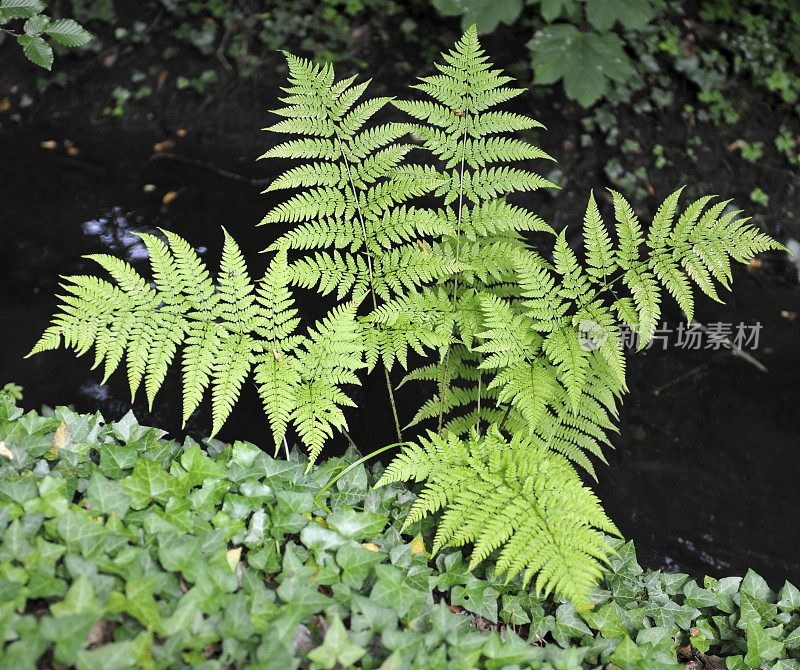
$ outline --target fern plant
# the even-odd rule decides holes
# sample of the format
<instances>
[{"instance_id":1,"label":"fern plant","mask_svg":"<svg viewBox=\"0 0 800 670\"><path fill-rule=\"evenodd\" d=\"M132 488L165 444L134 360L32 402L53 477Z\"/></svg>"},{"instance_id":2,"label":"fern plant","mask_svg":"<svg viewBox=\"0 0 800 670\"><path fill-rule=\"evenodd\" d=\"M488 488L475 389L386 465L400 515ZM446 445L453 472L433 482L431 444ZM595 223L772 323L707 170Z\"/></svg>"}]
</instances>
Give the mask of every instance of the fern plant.
<instances>
[{"instance_id":1,"label":"fern plant","mask_svg":"<svg viewBox=\"0 0 800 670\"><path fill-rule=\"evenodd\" d=\"M537 216L506 197L553 185L520 163L549 157L541 149L508 133L542 127L530 117L497 108L522 93L483 55L474 26L416 87L427 98L390 102L414 121L371 124L388 97L358 102L367 87L351 78L337 82L332 69L287 54L289 81L278 121L269 130L295 135L263 156L307 161L278 175L267 190L300 189L266 214L263 223L292 226L268 248L272 256L262 280L251 281L239 249L227 233L216 281L186 241L172 233L142 236L151 256L152 285L122 261L106 255L92 256L116 283L89 276L67 277L59 311L31 354L65 345L80 355L95 347L95 367L103 365L105 379L125 360L132 395L142 383L151 404L181 346L185 421L210 386L214 434L231 412L246 378L253 376L277 447L291 426L314 460L337 430L346 431L345 408L353 404L344 389L380 364L400 435L400 425L390 374L398 365L407 372L403 382L427 381L433 392L409 422L426 430L405 445L378 483L415 480L424 484L406 523L441 514L433 550L473 543L471 567L494 555L497 571L566 597L583 607L610 551L605 534L620 534L578 473L590 473L616 427L619 399L627 389L619 324L635 327L643 347L655 332L664 291L673 296L690 321L693 311L692 284L718 301L716 283L727 289L731 280L730 260L743 261L779 245L722 203L705 196L679 211L680 190L668 196L646 231L624 196L612 190L614 224L607 226L591 193L583 222L582 255ZM292 290L310 290L337 298L329 313L302 335ZM553 236L552 253L541 253L531 244L531 233ZM428 153L417 161L407 160L412 151Z\"/></svg>"}]
</instances>

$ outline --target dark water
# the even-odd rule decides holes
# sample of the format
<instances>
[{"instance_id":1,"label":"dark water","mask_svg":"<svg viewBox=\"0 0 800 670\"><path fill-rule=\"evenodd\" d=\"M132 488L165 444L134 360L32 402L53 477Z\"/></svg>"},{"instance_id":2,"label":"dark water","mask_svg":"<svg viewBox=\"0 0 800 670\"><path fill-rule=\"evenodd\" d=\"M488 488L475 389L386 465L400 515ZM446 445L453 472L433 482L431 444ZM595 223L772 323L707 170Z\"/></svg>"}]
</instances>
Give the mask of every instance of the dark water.
<instances>
[{"instance_id":1,"label":"dark water","mask_svg":"<svg viewBox=\"0 0 800 670\"><path fill-rule=\"evenodd\" d=\"M123 372L101 387L99 373L89 371L91 361L60 350L23 360L54 312L60 275L95 271L83 255L103 251L121 256L146 272L145 253L134 232L164 227L185 237L216 267L224 225L242 245L254 276L263 270L265 258L257 253L283 230L254 227L270 204L256 183L276 173L282 166L254 162L270 142L266 134L255 135L273 92L265 88L205 107L168 101L154 114L133 114L114 121L80 114L80 96L66 99L61 113L34 114L25 127L0 132L0 315L0 380L24 385L26 407L72 403L81 411L100 409L109 421L133 408L139 420L182 434L178 419L179 391L176 375L171 374L150 415L142 399L130 403ZM598 463L598 493L626 537L635 540L645 565L712 575L742 574L751 566L777 587L786 577L800 584L800 442L798 426L800 403L800 317L793 321L780 313L800 311L799 289L785 261L771 255L753 275L738 267L734 292L724 307L707 300L697 303L697 318L705 323L761 324L759 349L752 352L769 370L767 374L722 350L653 349L629 358L629 393L622 414L622 427L607 467ZM350 417L353 438L366 453L392 440L391 417L379 377L356 396L363 406ZM595 164L556 198L539 195L531 203L550 222L579 221L587 183L602 186ZM225 440L244 439L266 446L266 424L254 392L249 387L220 437ZM575 138L575 122L544 137L544 148L560 158L563 139ZM206 404L191 419L185 431L200 437L211 427ZM177 142L170 152L205 165L153 156L153 146L166 138ZM410 418L417 404L401 401L401 418ZM666 310L665 319L674 329L678 312ZM64 145L67 138L81 153L70 156ZM48 139L58 143L55 150L40 147ZM165 194L177 194L165 206ZM320 305L305 304L313 313Z\"/></svg>"}]
</instances>

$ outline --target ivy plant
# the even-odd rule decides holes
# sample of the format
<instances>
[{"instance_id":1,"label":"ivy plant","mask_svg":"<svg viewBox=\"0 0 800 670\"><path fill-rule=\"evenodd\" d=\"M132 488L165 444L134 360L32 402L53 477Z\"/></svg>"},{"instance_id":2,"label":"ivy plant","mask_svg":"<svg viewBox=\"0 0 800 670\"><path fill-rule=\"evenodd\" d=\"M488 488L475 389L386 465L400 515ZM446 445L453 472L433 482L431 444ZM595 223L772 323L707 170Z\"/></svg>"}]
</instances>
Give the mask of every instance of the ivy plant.
<instances>
[{"instance_id":1,"label":"ivy plant","mask_svg":"<svg viewBox=\"0 0 800 670\"><path fill-rule=\"evenodd\" d=\"M406 426L416 430L378 484L413 480L426 483L406 522L411 525L441 511L432 551L473 544L469 569L492 558L497 572L569 598L579 609L590 606L590 592L614 553L606 537L619 533L579 474L592 475L616 426L619 398L627 391L620 323L637 330L642 348L656 332L664 291L673 297L690 322L694 312L693 285L714 300L732 279L731 259L745 263L762 251L781 247L722 201L705 196L680 209L680 189L665 198L647 229L622 194L611 190L613 225L609 225L591 193L582 225L583 252L579 255L537 215L511 202L512 195L554 186L529 168L529 160L551 160L541 149L511 134L542 126L525 115L502 110L501 105L524 93L483 54L474 25L437 64L437 73L419 79L414 100L362 99L368 84L336 79L333 68L287 54L289 80L270 131L292 137L273 146L264 157L306 161L278 176L267 189L295 191L267 213L261 223L289 228L268 248L269 264L261 280L252 281L237 245L228 232L216 281L187 241L171 233L141 236L151 256L152 282L114 256L91 256L115 282L88 275L65 278L60 310L31 353L67 346L80 355L92 349L106 379L124 360L132 395L142 385L151 404L181 347L185 419L210 387L215 434L229 415L247 378L253 377L278 449L291 428L315 461L332 435L347 428L348 389L380 367L400 442L404 441L391 373L401 368L407 381L425 381L432 392ZM293 300L297 289L332 297L334 306L321 320L304 328ZM390 102L411 121L375 124L371 119ZM534 231L553 238L552 249L536 249L528 237Z\"/></svg>"},{"instance_id":2,"label":"ivy plant","mask_svg":"<svg viewBox=\"0 0 800 670\"><path fill-rule=\"evenodd\" d=\"M800 591L788 581L776 592L758 574L703 580L640 568L632 543L614 542L608 570L590 597L594 609L579 611L566 600L537 598L517 578L505 583L488 564L469 571L459 548L429 555L435 527L427 521L414 523L407 535L399 531L416 496L396 483L373 489L383 470L379 462L367 467L352 451L309 468L297 450L286 460L276 460L253 444L169 440L161 430L140 425L130 413L111 423L98 414L79 414L63 406L40 413L19 408L13 398L0 396L0 667L22 670L39 667L180 669L200 666L274 669L354 667L453 668L535 667L544 670L587 670L601 666L647 670L680 670L687 659L735 669L754 668L793 669L800 665Z\"/></svg>"},{"instance_id":3,"label":"ivy plant","mask_svg":"<svg viewBox=\"0 0 800 670\"><path fill-rule=\"evenodd\" d=\"M54 57L53 49L46 38L66 47L76 47L88 43L93 36L72 18L51 19L45 12L46 8L45 3L40 0L0 0L0 33L5 33L16 38L26 57L35 64L48 70L52 68ZM21 24L18 29L15 24ZM13 28L5 27L10 24Z\"/></svg>"}]
</instances>

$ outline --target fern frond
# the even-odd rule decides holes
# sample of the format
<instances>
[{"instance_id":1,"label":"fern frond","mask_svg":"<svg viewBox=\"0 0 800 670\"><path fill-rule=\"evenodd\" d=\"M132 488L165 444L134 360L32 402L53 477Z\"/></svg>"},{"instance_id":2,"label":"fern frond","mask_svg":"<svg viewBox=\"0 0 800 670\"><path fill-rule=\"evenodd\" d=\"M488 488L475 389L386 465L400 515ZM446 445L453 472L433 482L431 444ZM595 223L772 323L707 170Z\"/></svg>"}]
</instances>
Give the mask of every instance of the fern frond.
<instances>
[{"instance_id":1,"label":"fern frond","mask_svg":"<svg viewBox=\"0 0 800 670\"><path fill-rule=\"evenodd\" d=\"M507 580L524 570L526 584L535 574L537 591L547 593L554 591L581 606L588 606L588 594L611 553L603 533L620 534L603 512L595 495L582 484L576 472L565 459L518 436L508 441L494 428L485 435L464 441L451 433L440 436L430 432L416 444L404 448L387 469L377 485L413 479L427 483L425 489L412 507L407 524L445 508L432 550L473 542L470 569L499 548L498 572L506 572Z\"/></svg>"}]
</instances>

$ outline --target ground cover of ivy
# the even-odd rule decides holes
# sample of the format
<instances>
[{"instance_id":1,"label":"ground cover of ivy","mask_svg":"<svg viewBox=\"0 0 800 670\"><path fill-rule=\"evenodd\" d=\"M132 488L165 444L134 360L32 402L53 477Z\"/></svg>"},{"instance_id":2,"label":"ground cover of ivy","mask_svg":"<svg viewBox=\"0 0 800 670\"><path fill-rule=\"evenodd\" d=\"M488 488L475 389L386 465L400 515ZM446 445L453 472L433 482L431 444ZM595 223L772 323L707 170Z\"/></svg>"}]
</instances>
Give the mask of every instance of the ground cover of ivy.
<instances>
[{"instance_id":1,"label":"ground cover of ivy","mask_svg":"<svg viewBox=\"0 0 800 670\"><path fill-rule=\"evenodd\" d=\"M800 591L787 582L777 594L752 570L743 578L705 579L702 586L685 575L645 571L637 564L632 543L620 544L592 610L578 613L571 604L539 599L515 580L508 584L494 578L491 567L469 574L459 551L429 557L430 525L397 531L415 493L396 486L372 489L382 466L356 464L355 454L329 459L306 472L306 462L296 453L278 460L250 444L169 440L161 430L138 425L132 413L107 425L100 414L80 415L67 408L25 413L9 395L0 397L0 668L225 668L443 667L454 668L629 668L713 667L744 668L800 668Z\"/></svg>"}]
</instances>

